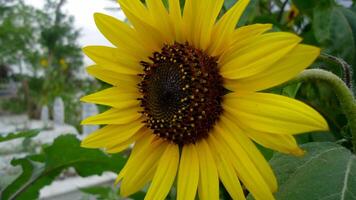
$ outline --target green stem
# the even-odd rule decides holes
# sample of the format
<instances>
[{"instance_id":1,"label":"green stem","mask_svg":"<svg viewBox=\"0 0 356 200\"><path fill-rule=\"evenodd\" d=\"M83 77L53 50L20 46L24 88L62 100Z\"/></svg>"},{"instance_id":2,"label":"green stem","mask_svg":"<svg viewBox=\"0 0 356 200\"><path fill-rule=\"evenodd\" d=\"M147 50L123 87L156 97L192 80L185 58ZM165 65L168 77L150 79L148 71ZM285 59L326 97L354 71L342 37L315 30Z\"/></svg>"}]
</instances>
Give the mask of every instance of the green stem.
<instances>
[{"instance_id":1,"label":"green stem","mask_svg":"<svg viewBox=\"0 0 356 200\"><path fill-rule=\"evenodd\" d=\"M319 57L320 60L330 63L334 64L341 67L342 68L343 78L344 81L348 87L352 89L352 77L353 71L352 73L352 68L347 62L340 58L324 53L322 53Z\"/></svg>"},{"instance_id":2,"label":"green stem","mask_svg":"<svg viewBox=\"0 0 356 200\"><path fill-rule=\"evenodd\" d=\"M356 102L354 97L351 91L347 86L344 81L342 81L339 77L332 73L324 70L318 69L308 69L299 74L295 79L288 83L289 84L298 82L313 81L317 80L325 82L329 85L331 90L335 93L340 103L342 109L348 120L350 126L352 137L352 142L354 150L354 153L356 153Z\"/></svg>"}]
</instances>

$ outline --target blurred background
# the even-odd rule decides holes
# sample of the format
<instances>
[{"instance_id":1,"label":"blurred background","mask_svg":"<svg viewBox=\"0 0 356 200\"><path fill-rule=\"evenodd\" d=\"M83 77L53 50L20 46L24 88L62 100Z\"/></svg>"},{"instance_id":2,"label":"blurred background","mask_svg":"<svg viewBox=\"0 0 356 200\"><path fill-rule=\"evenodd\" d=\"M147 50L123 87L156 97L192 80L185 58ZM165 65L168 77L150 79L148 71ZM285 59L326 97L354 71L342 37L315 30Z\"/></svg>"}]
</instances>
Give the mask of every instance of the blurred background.
<instances>
[{"instance_id":1,"label":"blurred background","mask_svg":"<svg viewBox=\"0 0 356 200\"><path fill-rule=\"evenodd\" d=\"M22 159L29 155L46 155L54 140L69 133L74 134L79 139L98 128L94 126L81 126L80 121L84 118L99 113L107 108L79 102L79 97L107 87L107 85L88 76L84 69L92 62L82 54L81 47L88 45L100 45L111 46L96 28L92 17L94 12L102 12L116 17L121 20L126 20L115 0L0 0L0 191L8 187L21 173ZM352 90L356 73L352 74L356 64L356 11L355 0L252 0L238 26L256 23L273 23L273 31L286 31L296 33L302 37L304 43L322 47L324 53L341 58L349 64L343 69L334 59L322 57L311 67L325 69L333 72L343 79ZM337 141L349 149L351 145L345 138L351 137L346 118L340 110L340 104L332 91L320 81L283 87L278 87L268 91L303 100L315 108L326 117L331 127L330 134L301 135L297 140L301 143L316 141ZM83 175L69 165L64 165L51 180L37 186L36 193L33 197L44 199L91 199L96 198L111 199L117 199L116 190L110 187L116 175L110 172L100 176L91 176L108 170L104 170ZM222 16L237 0L225 0ZM266 157L270 157L274 152L263 150ZM90 187L86 191L77 189ZM108 187L94 188L99 185ZM66 138L68 144L71 138ZM16 165L16 157L19 161Z\"/></svg>"},{"instance_id":2,"label":"blurred background","mask_svg":"<svg viewBox=\"0 0 356 200\"><path fill-rule=\"evenodd\" d=\"M120 19L124 18L116 2L107 0L92 0L88 1L78 0L73 1L61 0L0 0L0 136L20 132L27 133L26 136L30 136L28 130L35 130L41 132L35 137L27 137L0 143L0 191L18 176L21 171L20 167L12 167L10 163L13 158L20 158L40 150L43 145L52 143L58 136L70 133L80 135L86 135L98 128L88 126L84 127L80 126L80 120L99 112L99 108L94 105L80 103L79 98L85 94L96 91L105 86L87 75L84 68L92 62L82 54L81 48L86 45L102 45L111 46L96 28L93 18L94 12L104 12L112 15ZM78 187L82 187L109 181L111 184L115 177L114 175L106 175L89 179L76 179L75 173L68 170L58 179L66 179L63 185L61 181L41 193L41 198L49 199L57 197L67 199L74 199L68 194L76 183ZM80 199L81 194L74 194Z\"/></svg>"}]
</instances>

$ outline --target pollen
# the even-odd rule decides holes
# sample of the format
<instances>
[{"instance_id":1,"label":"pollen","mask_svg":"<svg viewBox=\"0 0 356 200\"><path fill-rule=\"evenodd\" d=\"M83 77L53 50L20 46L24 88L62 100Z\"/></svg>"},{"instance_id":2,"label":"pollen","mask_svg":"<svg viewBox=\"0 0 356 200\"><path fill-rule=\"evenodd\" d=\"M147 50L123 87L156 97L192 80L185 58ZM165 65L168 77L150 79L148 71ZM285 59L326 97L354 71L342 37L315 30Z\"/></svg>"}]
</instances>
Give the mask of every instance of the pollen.
<instances>
[{"instance_id":1,"label":"pollen","mask_svg":"<svg viewBox=\"0 0 356 200\"><path fill-rule=\"evenodd\" d=\"M219 73L217 59L208 55L204 52L191 46L187 43L183 44L177 43L170 45L164 45L160 52L155 52L149 58L150 62L140 61L144 70L144 74L139 74L141 81L138 85L140 91L143 97L139 99L143 110L142 115L148 119L143 122L148 128L152 129L153 133L162 138L180 145L194 143L203 138L207 137L213 126L217 121L222 112L221 102L225 91L223 87L222 77Z\"/></svg>"}]
</instances>

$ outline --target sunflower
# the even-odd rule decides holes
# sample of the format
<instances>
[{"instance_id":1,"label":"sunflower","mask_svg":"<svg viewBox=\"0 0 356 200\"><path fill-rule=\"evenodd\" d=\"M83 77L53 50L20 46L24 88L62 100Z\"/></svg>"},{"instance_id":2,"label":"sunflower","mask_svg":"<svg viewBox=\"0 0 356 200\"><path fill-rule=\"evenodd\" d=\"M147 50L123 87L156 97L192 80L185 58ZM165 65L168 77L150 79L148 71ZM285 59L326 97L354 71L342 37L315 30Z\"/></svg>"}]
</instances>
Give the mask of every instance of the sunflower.
<instances>
[{"instance_id":1,"label":"sunflower","mask_svg":"<svg viewBox=\"0 0 356 200\"><path fill-rule=\"evenodd\" d=\"M328 126L323 117L313 109L300 101L277 95L260 92L289 80L312 63L321 51L316 47L300 44L301 38L291 33L279 32L266 32L273 27L269 24L258 24L235 28L238 21L249 1L240 0L220 18L219 16L224 0L186 0L183 11L178 0L168 0L168 6L164 5L161 0L146 0L145 5L138 0L118 0L131 25L104 14L94 14L96 24L101 33L116 47L93 46L85 47L84 52L97 64L87 68L88 73L113 86L108 89L83 97L81 101L109 106L110 109L98 115L87 118L81 123L107 125L90 135L82 141L82 146L89 148L104 148L107 153L117 153L134 145L127 163L119 174L117 180L120 184L120 192L122 196L128 196L138 191L151 181L145 199L165 199L176 179L177 199L186 200L194 199L198 190L199 199L219 199L219 179L233 199L245 199L242 185L257 199L274 199L273 194L277 189L277 181L271 168L255 145L257 143L277 151L297 155L303 155L303 150L299 148L293 135L306 132L327 130Z\"/></svg>"}]
</instances>

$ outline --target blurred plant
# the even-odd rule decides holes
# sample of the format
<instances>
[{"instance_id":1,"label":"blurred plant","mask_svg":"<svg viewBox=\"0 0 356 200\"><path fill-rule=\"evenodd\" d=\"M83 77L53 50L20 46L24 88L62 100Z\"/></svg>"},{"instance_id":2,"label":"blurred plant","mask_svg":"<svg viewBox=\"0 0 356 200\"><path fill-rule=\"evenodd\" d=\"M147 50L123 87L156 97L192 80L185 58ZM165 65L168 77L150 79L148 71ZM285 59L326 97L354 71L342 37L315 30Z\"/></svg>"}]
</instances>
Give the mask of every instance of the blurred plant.
<instances>
[{"instance_id":1,"label":"blurred plant","mask_svg":"<svg viewBox=\"0 0 356 200\"><path fill-rule=\"evenodd\" d=\"M12 160L11 164L14 166L22 166L22 173L10 184L0 192L0 199L6 200L21 199L27 200L34 199L38 199L39 195L39 190L46 185L50 184L64 170L73 167L79 175L84 177L92 175L99 175L106 171L111 171L115 172L118 168L122 168L125 160L122 156L118 155L109 156L98 150L85 149L80 147L80 141L73 135L65 135L57 138L51 146L43 147L42 153L27 156L23 158Z\"/></svg>"},{"instance_id":2,"label":"blurred plant","mask_svg":"<svg viewBox=\"0 0 356 200\"><path fill-rule=\"evenodd\" d=\"M34 137L38 135L39 134L39 130L30 130L28 131L12 133L5 134L7 135L5 136L0 135L0 143L3 142L5 142L11 140L25 137L26 138Z\"/></svg>"},{"instance_id":3,"label":"blurred plant","mask_svg":"<svg viewBox=\"0 0 356 200\"><path fill-rule=\"evenodd\" d=\"M25 71L25 67L33 67L32 70L36 73L36 65L31 65L36 59L36 57L39 53L37 48L38 46L38 41L40 33L40 28L41 24L46 24L46 19L43 12L27 5L21 0L0 0L0 66L5 66L12 67L17 66L19 71L21 72Z\"/></svg>"},{"instance_id":4,"label":"blurred plant","mask_svg":"<svg viewBox=\"0 0 356 200\"><path fill-rule=\"evenodd\" d=\"M38 117L41 106L47 104L51 105L56 97L60 96L64 99L66 107L66 119L73 124L79 124L80 104L75 100L83 81L77 75L82 66L83 58L80 47L77 42L80 35L80 31L74 27L74 18L66 14L62 11L63 6L67 0L46 0L45 9L42 11L26 4L21 0L0 0L0 66L1 76L8 75L10 70L13 73L12 78L23 83L16 99L12 99L2 102L2 107L16 113L27 111L31 117ZM22 107L16 104L21 103ZM73 114L72 111L79 113Z\"/></svg>"},{"instance_id":5,"label":"blurred plant","mask_svg":"<svg viewBox=\"0 0 356 200\"><path fill-rule=\"evenodd\" d=\"M80 46L76 43L80 35L79 30L73 27L74 18L63 13L62 8L66 1L67 0L47 0L45 6L45 13L48 17L49 23L41 27L41 37L39 42L43 48L44 53L43 54L46 61L45 66L49 66L44 69L45 78L43 83L39 102L42 104L48 104L53 102L54 98L58 96L64 97L69 95L73 98L77 91L79 83L78 77L76 75L82 66L82 60L83 58Z\"/></svg>"}]
</instances>

